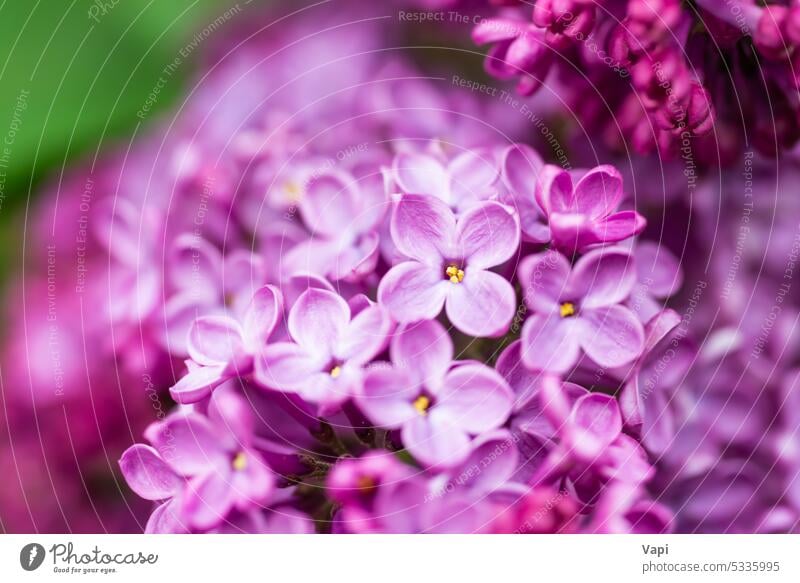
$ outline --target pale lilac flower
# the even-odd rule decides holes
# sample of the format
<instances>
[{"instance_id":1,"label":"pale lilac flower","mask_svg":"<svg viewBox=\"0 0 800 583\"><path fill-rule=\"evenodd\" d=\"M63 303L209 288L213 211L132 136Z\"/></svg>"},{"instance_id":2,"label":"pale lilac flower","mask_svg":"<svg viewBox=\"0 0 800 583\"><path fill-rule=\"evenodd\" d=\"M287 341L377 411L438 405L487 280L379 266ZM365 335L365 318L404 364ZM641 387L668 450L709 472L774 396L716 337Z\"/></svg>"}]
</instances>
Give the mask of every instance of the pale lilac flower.
<instances>
[{"instance_id":1,"label":"pale lilac flower","mask_svg":"<svg viewBox=\"0 0 800 583\"><path fill-rule=\"evenodd\" d=\"M498 336L507 330L515 309L515 295L511 284L501 276L488 270L509 260L517 250L520 238L518 219L505 206L496 202L478 202L456 219L452 211L437 197L404 194L397 202L391 220L391 233L398 250L411 259L393 267L382 279L378 288L378 301L388 309L394 319L402 323L435 318L444 307L452 324L462 332L475 336Z\"/></svg>"},{"instance_id":2,"label":"pale lilac flower","mask_svg":"<svg viewBox=\"0 0 800 583\"><path fill-rule=\"evenodd\" d=\"M513 396L509 387L502 377L493 370L479 363L466 363L452 367L453 345L443 326L434 320L406 325L392 340L390 350L393 366L372 368L365 377L362 391L357 397L358 406L377 425L390 429L400 429L403 444L416 459L427 466L450 467L462 462L470 452L470 436L497 428L505 422L512 408Z\"/></svg>"},{"instance_id":3,"label":"pale lilac flower","mask_svg":"<svg viewBox=\"0 0 800 583\"><path fill-rule=\"evenodd\" d=\"M551 233L552 242L555 247L566 252L583 251L592 246L619 242L640 233L646 225L645 219L634 210L616 211L623 199L623 188L622 177L613 166L599 166L584 173L572 173L559 167L548 165L542 171L536 197L547 218ZM572 181L580 175L576 183Z\"/></svg>"},{"instance_id":4,"label":"pale lilac flower","mask_svg":"<svg viewBox=\"0 0 800 583\"><path fill-rule=\"evenodd\" d=\"M429 195L439 198L457 213L464 212L474 203L491 198L496 192L495 184L498 177L498 171L491 153L477 150L467 150L446 163L431 153L399 153L394 160L392 170L398 189L405 194Z\"/></svg>"},{"instance_id":5,"label":"pale lilac flower","mask_svg":"<svg viewBox=\"0 0 800 583\"><path fill-rule=\"evenodd\" d=\"M337 169L329 169L309 177L300 199L299 206L304 221L312 234L308 240L295 246L283 259L282 270L285 275L292 275L299 272L319 274L331 280L357 281L374 271L379 255L379 240L378 229L388 208L382 176L378 173L363 179L358 184L352 175Z\"/></svg>"},{"instance_id":6,"label":"pale lilac flower","mask_svg":"<svg viewBox=\"0 0 800 583\"><path fill-rule=\"evenodd\" d=\"M572 268L564 256L557 252L551 251L525 258L520 264L519 275L526 304L532 313L525 322L522 332L522 360L530 368L562 373L570 370L577 362L582 351L593 361L603 367L617 367L631 362L642 353L644 342L643 326L630 310L622 304L634 286L636 277L631 255L620 249L594 250L583 257Z\"/></svg>"},{"instance_id":7,"label":"pale lilac flower","mask_svg":"<svg viewBox=\"0 0 800 583\"><path fill-rule=\"evenodd\" d=\"M273 389L297 394L307 401L318 404L324 409L334 408L349 398L360 387L364 365L371 361L384 347L391 331L392 323L383 307L369 302L361 302L361 309L355 313L344 299L335 293L322 289L310 288L301 295L290 310L288 318L288 331L292 341L273 343L262 350L256 363L255 378L262 385Z\"/></svg>"},{"instance_id":8,"label":"pale lilac flower","mask_svg":"<svg viewBox=\"0 0 800 583\"><path fill-rule=\"evenodd\" d=\"M218 385L230 378L249 374L253 369L255 356L263 349L283 313L281 292L273 286L265 286L256 292L240 320L226 315L204 316L194 321L189 331L187 343L190 357L188 373L169 390L177 402L192 403L203 399Z\"/></svg>"}]
</instances>

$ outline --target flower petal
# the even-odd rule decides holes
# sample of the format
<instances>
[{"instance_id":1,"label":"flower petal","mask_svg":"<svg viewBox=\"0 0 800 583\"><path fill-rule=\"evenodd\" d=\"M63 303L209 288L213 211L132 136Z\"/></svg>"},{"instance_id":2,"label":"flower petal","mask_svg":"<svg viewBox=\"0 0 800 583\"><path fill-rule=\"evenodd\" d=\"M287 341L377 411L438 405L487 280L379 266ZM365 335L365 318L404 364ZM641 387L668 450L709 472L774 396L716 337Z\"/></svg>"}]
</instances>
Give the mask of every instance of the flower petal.
<instances>
[{"instance_id":1,"label":"flower petal","mask_svg":"<svg viewBox=\"0 0 800 583\"><path fill-rule=\"evenodd\" d=\"M481 270L469 270L462 282L457 284L446 282L450 287L445 306L448 317L455 327L463 333L478 337L496 337L506 333L516 310L516 297L512 285L503 277L493 272Z\"/></svg>"},{"instance_id":2,"label":"flower petal","mask_svg":"<svg viewBox=\"0 0 800 583\"><path fill-rule=\"evenodd\" d=\"M612 368L630 363L642 353L644 342L644 332L643 327L638 318L627 308L617 305L582 311L578 319L581 325L579 333L581 347L592 360L603 367Z\"/></svg>"},{"instance_id":3,"label":"flower petal","mask_svg":"<svg viewBox=\"0 0 800 583\"><path fill-rule=\"evenodd\" d=\"M622 419L615 399L611 396L598 393L591 393L578 399L573 408L568 425L567 437L572 451L585 460L592 460L598 456L620 435L622 428Z\"/></svg>"},{"instance_id":4,"label":"flower petal","mask_svg":"<svg viewBox=\"0 0 800 583\"><path fill-rule=\"evenodd\" d=\"M401 323L412 322L425 319L433 319L440 313L443 306L450 282L444 279L444 272L439 268L434 268L415 261L408 261L395 266L384 276L380 282L377 295L379 303L385 306L395 320Z\"/></svg>"},{"instance_id":5,"label":"flower petal","mask_svg":"<svg viewBox=\"0 0 800 583\"><path fill-rule=\"evenodd\" d=\"M387 367L370 370L365 376L362 389L356 397L356 402L360 410L376 425L389 429L395 429L419 415L412 403L419 390L406 371Z\"/></svg>"},{"instance_id":6,"label":"flower petal","mask_svg":"<svg viewBox=\"0 0 800 583\"><path fill-rule=\"evenodd\" d=\"M625 240L642 232L645 228L647 223L645 218L634 210L627 210L613 214L601 222L596 222L593 226L592 231L597 243L614 243Z\"/></svg>"},{"instance_id":7,"label":"flower petal","mask_svg":"<svg viewBox=\"0 0 800 583\"><path fill-rule=\"evenodd\" d=\"M311 354L302 347L296 344L288 342L269 344L255 360L255 378L261 385L278 390L294 392L302 387L309 376L320 371L325 365L328 357L324 355L317 355Z\"/></svg>"},{"instance_id":8,"label":"flower petal","mask_svg":"<svg viewBox=\"0 0 800 583\"><path fill-rule=\"evenodd\" d=\"M494 184L498 178L498 170L493 155L489 152L477 150L468 150L454 158L448 166L450 187L452 195L451 205L463 209L468 205L476 201L489 199L495 192Z\"/></svg>"},{"instance_id":9,"label":"flower petal","mask_svg":"<svg viewBox=\"0 0 800 583\"><path fill-rule=\"evenodd\" d=\"M187 493L182 503L182 515L186 516L187 520L192 527L202 530L206 530L216 527L224 521L233 507L235 499L235 492L229 480L230 475L222 475L214 471L190 480Z\"/></svg>"},{"instance_id":10,"label":"flower petal","mask_svg":"<svg viewBox=\"0 0 800 583\"><path fill-rule=\"evenodd\" d=\"M433 196L405 194L395 204L390 223L391 236L399 251L404 255L432 266L440 266L444 258L451 256L456 229L455 217L449 207L439 199Z\"/></svg>"},{"instance_id":11,"label":"flower petal","mask_svg":"<svg viewBox=\"0 0 800 583\"><path fill-rule=\"evenodd\" d=\"M676 293L683 283L683 276L679 261L665 246L652 242L642 242L635 245L634 252L638 281L643 284L650 294L658 298L666 298Z\"/></svg>"},{"instance_id":12,"label":"flower petal","mask_svg":"<svg viewBox=\"0 0 800 583\"><path fill-rule=\"evenodd\" d=\"M244 352L244 340L242 328L237 321L225 316L204 316L194 321L190 328L187 345L189 354L193 361L201 365L208 366L220 365L233 362Z\"/></svg>"},{"instance_id":13,"label":"flower petal","mask_svg":"<svg viewBox=\"0 0 800 583\"><path fill-rule=\"evenodd\" d=\"M403 444L417 461L426 466L433 467L451 467L463 462L469 454L470 444L468 436L460 429L449 423L448 419L438 416L434 408L429 415L424 417L418 415L403 425L401 433Z\"/></svg>"},{"instance_id":14,"label":"flower petal","mask_svg":"<svg viewBox=\"0 0 800 583\"><path fill-rule=\"evenodd\" d=\"M536 188L543 165L541 157L529 146L525 144L514 144L504 149L500 156L501 160L502 179L506 186L519 198L534 200Z\"/></svg>"},{"instance_id":15,"label":"flower petal","mask_svg":"<svg viewBox=\"0 0 800 583\"><path fill-rule=\"evenodd\" d=\"M254 352L266 343L283 313L282 294L278 288L268 285L259 289L255 294L243 317L243 332L245 343L250 351Z\"/></svg>"},{"instance_id":16,"label":"flower petal","mask_svg":"<svg viewBox=\"0 0 800 583\"><path fill-rule=\"evenodd\" d=\"M562 319L556 314L547 315L535 314L526 321L522 330L522 358L525 365L532 369L560 373L566 372L574 366L578 359L580 346L577 334L581 331L575 319Z\"/></svg>"},{"instance_id":17,"label":"flower petal","mask_svg":"<svg viewBox=\"0 0 800 583\"><path fill-rule=\"evenodd\" d=\"M213 469L217 464L226 462L225 445L231 445L223 442L208 420L195 413L179 414L170 415L164 422L157 425L153 431L148 436L156 449L164 460L180 475L193 476L207 472Z\"/></svg>"},{"instance_id":18,"label":"flower petal","mask_svg":"<svg viewBox=\"0 0 800 583\"><path fill-rule=\"evenodd\" d=\"M433 156L421 153L400 153L395 158L393 164L393 171L394 177L401 192L405 194L421 194L439 197L449 204L449 179L445 167Z\"/></svg>"},{"instance_id":19,"label":"flower petal","mask_svg":"<svg viewBox=\"0 0 800 583\"><path fill-rule=\"evenodd\" d=\"M156 450L149 446L142 444L135 444L124 451L119 461L121 471L128 485L137 495L148 500L163 500L174 496L179 490L183 484L183 479L176 474L172 469L158 454Z\"/></svg>"},{"instance_id":20,"label":"flower petal","mask_svg":"<svg viewBox=\"0 0 800 583\"><path fill-rule=\"evenodd\" d=\"M600 219L609 216L619 205L623 196L623 180L617 169L609 165L602 165L589 170L577 183L574 190L573 211L585 215L594 220Z\"/></svg>"},{"instance_id":21,"label":"flower petal","mask_svg":"<svg viewBox=\"0 0 800 583\"><path fill-rule=\"evenodd\" d=\"M437 392L441 385L445 374L450 367L454 353L453 343L445 328L438 322L434 320L428 320L406 325L399 330L392 340L390 349L391 357L395 367L405 371L415 380L417 385L426 386L433 392Z\"/></svg>"},{"instance_id":22,"label":"flower petal","mask_svg":"<svg viewBox=\"0 0 800 583\"><path fill-rule=\"evenodd\" d=\"M357 314L348 325L334 353L337 357L355 364L362 365L373 359L385 346L392 325L391 320L385 308L379 305L370 305Z\"/></svg>"},{"instance_id":23,"label":"flower petal","mask_svg":"<svg viewBox=\"0 0 800 583\"><path fill-rule=\"evenodd\" d=\"M507 383L496 371L482 364L467 364L455 368L447 375L434 407L440 418L446 418L450 424L470 434L481 433L501 426L506 420L511 411L513 403L513 394Z\"/></svg>"},{"instance_id":24,"label":"flower petal","mask_svg":"<svg viewBox=\"0 0 800 583\"><path fill-rule=\"evenodd\" d=\"M300 201L300 209L305 223L313 233L328 238L336 238L342 231L351 227L356 215L354 208L354 201L357 195L354 191L353 178L343 172L336 170L329 170L309 178L306 185L305 192Z\"/></svg>"},{"instance_id":25,"label":"flower petal","mask_svg":"<svg viewBox=\"0 0 800 583\"><path fill-rule=\"evenodd\" d=\"M459 217L456 233L456 245L459 257L464 257L468 268L486 269L500 264L511 258L518 249L520 238L520 229L518 219L505 205L491 201L473 205Z\"/></svg>"},{"instance_id":26,"label":"flower petal","mask_svg":"<svg viewBox=\"0 0 800 583\"><path fill-rule=\"evenodd\" d=\"M217 365L215 366L196 366L190 369L174 386L170 388L170 394L175 401L179 403L187 404L199 402L209 394L217 386L231 376L227 370L227 366L223 365Z\"/></svg>"},{"instance_id":27,"label":"flower petal","mask_svg":"<svg viewBox=\"0 0 800 583\"><path fill-rule=\"evenodd\" d=\"M632 255L623 249L600 249L589 252L578 261L573 270L569 283L569 292L576 300L581 299L581 309L609 306L620 303L628 297L636 282L636 273Z\"/></svg>"},{"instance_id":28,"label":"flower petal","mask_svg":"<svg viewBox=\"0 0 800 583\"><path fill-rule=\"evenodd\" d=\"M292 338L309 353L317 355L331 355L337 346L350 320L350 309L344 299L336 293L320 289L310 288L300 296L290 311L288 319L288 329Z\"/></svg>"},{"instance_id":29,"label":"flower petal","mask_svg":"<svg viewBox=\"0 0 800 583\"><path fill-rule=\"evenodd\" d=\"M562 296L566 295L571 268L568 259L561 254L553 250L527 257L520 262L518 273L518 277L522 290L523 299L526 305L533 310L545 314L558 311Z\"/></svg>"},{"instance_id":30,"label":"flower petal","mask_svg":"<svg viewBox=\"0 0 800 583\"><path fill-rule=\"evenodd\" d=\"M145 534L184 534L189 532L188 525L184 524L180 514L180 499L172 499L160 505L153 511L148 520L145 529Z\"/></svg>"},{"instance_id":31,"label":"flower petal","mask_svg":"<svg viewBox=\"0 0 800 583\"><path fill-rule=\"evenodd\" d=\"M536 192L536 199L547 216L555 212L569 213L573 207L573 187L572 178L569 172L558 166L547 164L541 169L540 178Z\"/></svg>"}]
</instances>

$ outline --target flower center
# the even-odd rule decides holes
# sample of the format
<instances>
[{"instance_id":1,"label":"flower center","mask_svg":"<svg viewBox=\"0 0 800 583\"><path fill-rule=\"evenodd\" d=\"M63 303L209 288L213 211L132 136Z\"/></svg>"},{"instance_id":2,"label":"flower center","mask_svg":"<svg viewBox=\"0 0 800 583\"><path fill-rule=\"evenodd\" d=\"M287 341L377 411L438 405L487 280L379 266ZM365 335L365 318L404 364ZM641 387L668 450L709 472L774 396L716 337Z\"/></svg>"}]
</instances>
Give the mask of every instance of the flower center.
<instances>
[{"instance_id":1,"label":"flower center","mask_svg":"<svg viewBox=\"0 0 800 583\"><path fill-rule=\"evenodd\" d=\"M459 268L456 264L451 264L446 268L445 273L451 282L455 284L460 283L463 281L465 273L463 269Z\"/></svg>"},{"instance_id":2,"label":"flower center","mask_svg":"<svg viewBox=\"0 0 800 583\"><path fill-rule=\"evenodd\" d=\"M576 311L575 306L572 302L563 302L560 307L560 316L563 318L571 317L575 315Z\"/></svg>"},{"instance_id":3,"label":"flower center","mask_svg":"<svg viewBox=\"0 0 800 583\"><path fill-rule=\"evenodd\" d=\"M431 406L431 402L430 398L424 395L420 395L412 403L413 407L417 410L419 414L424 416L427 415L428 410Z\"/></svg>"},{"instance_id":4,"label":"flower center","mask_svg":"<svg viewBox=\"0 0 800 583\"><path fill-rule=\"evenodd\" d=\"M330 376L335 379L338 378L341 374L342 370L340 366L336 365L331 368L329 372Z\"/></svg>"},{"instance_id":5,"label":"flower center","mask_svg":"<svg viewBox=\"0 0 800 583\"><path fill-rule=\"evenodd\" d=\"M244 452L238 452L231 462L232 468L237 471L243 471L247 466L247 460L246 456Z\"/></svg>"},{"instance_id":6,"label":"flower center","mask_svg":"<svg viewBox=\"0 0 800 583\"><path fill-rule=\"evenodd\" d=\"M356 485L361 494L367 495L371 494L377 487L376 480L372 476L368 475L360 475L356 480Z\"/></svg>"},{"instance_id":7,"label":"flower center","mask_svg":"<svg viewBox=\"0 0 800 583\"><path fill-rule=\"evenodd\" d=\"M283 187L286 194L289 202L297 202L300 200L302 192L300 187L297 183L292 181L287 181Z\"/></svg>"}]
</instances>

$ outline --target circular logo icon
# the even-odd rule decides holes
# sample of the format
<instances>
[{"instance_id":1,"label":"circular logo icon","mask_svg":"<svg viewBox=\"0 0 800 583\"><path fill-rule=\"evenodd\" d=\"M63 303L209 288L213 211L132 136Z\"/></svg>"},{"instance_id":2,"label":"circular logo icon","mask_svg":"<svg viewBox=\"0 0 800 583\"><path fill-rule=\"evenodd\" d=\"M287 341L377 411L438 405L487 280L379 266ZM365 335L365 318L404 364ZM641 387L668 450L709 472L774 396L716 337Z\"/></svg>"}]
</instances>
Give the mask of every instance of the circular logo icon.
<instances>
[{"instance_id":1,"label":"circular logo icon","mask_svg":"<svg viewBox=\"0 0 800 583\"><path fill-rule=\"evenodd\" d=\"M23 569L27 571L32 571L41 566L45 558L45 550L43 546L37 543L29 543L23 547L20 553L20 563Z\"/></svg>"}]
</instances>

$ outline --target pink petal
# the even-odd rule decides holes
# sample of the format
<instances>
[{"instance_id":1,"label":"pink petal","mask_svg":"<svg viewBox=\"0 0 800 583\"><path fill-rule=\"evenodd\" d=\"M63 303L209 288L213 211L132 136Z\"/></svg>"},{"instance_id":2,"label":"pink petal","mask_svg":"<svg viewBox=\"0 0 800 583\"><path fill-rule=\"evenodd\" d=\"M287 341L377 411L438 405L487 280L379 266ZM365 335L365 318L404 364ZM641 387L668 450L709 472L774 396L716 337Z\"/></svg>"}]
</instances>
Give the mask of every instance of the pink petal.
<instances>
[{"instance_id":1,"label":"pink petal","mask_svg":"<svg viewBox=\"0 0 800 583\"><path fill-rule=\"evenodd\" d=\"M437 392L452 361L454 352L452 340L443 325L434 320L426 320L420 322L409 324L400 329L391 342L391 358L396 367L406 371L416 380L416 384L427 386L432 392Z\"/></svg>"},{"instance_id":2,"label":"pink petal","mask_svg":"<svg viewBox=\"0 0 800 583\"><path fill-rule=\"evenodd\" d=\"M582 348L593 361L602 366L612 368L628 364L637 358L642 352L644 344L644 332L643 327L638 318L627 308L617 305L582 311L578 319L580 323L580 343Z\"/></svg>"},{"instance_id":3,"label":"pink petal","mask_svg":"<svg viewBox=\"0 0 800 583\"><path fill-rule=\"evenodd\" d=\"M468 456L470 449L469 437L460 429L450 424L446 417L439 417L435 408L425 417L418 415L402 426L401 437L404 445L416 460L425 466L434 467L451 467L459 464Z\"/></svg>"},{"instance_id":4,"label":"pink petal","mask_svg":"<svg viewBox=\"0 0 800 583\"><path fill-rule=\"evenodd\" d=\"M189 354L193 361L201 365L208 366L220 365L235 361L244 351L244 343L243 332L240 325L234 319L224 316L205 316L195 320L189 331L187 346Z\"/></svg>"},{"instance_id":5,"label":"pink petal","mask_svg":"<svg viewBox=\"0 0 800 583\"><path fill-rule=\"evenodd\" d=\"M433 196L405 194L395 204L390 224L391 236L399 251L404 255L432 266L440 266L445 258L452 254L456 227L455 217L449 207L439 199Z\"/></svg>"},{"instance_id":6,"label":"pink petal","mask_svg":"<svg viewBox=\"0 0 800 583\"><path fill-rule=\"evenodd\" d=\"M329 238L335 238L345 229L352 228L352 224L357 214L354 207L357 194L354 190L353 178L345 173L337 170L330 170L311 178L307 183L304 195L301 199L300 208L304 221L313 233Z\"/></svg>"},{"instance_id":7,"label":"pink petal","mask_svg":"<svg viewBox=\"0 0 800 583\"><path fill-rule=\"evenodd\" d=\"M155 509L149 518L145 528L145 534L183 534L189 532L188 525L184 524L181 517L180 503L180 499L173 499L162 504Z\"/></svg>"},{"instance_id":8,"label":"pink petal","mask_svg":"<svg viewBox=\"0 0 800 583\"><path fill-rule=\"evenodd\" d=\"M405 194L423 194L444 198L449 198L449 178L445 167L434 157L426 154L418 153L401 153L395 157L393 165L393 173L401 192Z\"/></svg>"},{"instance_id":9,"label":"pink petal","mask_svg":"<svg viewBox=\"0 0 800 583\"><path fill-rule=\"evenodd\" d=\"M409 375L405 370L386 367L370 370L365 376L362 390L356 397L356 401L360 410L376 425L389 429L395 429L419 415L412 403L420 389L411 380Z\"/></svg>"},{"instance_id":10,"label":"pink petal","mask_svg":"<svg viewBox=\"0 0 800 583\"><path fill-rule=\"evenodd\" d=\"M446 377L441 391L437 397L435 408L441 418L446 418L449 423L472 435L500 427L506 420L511 411L513 403L513 393L504 379L495 371L482 364L467 364L453 369Z\"/></svg>"},{"instance_id":11,"label":"pink petal","mask_svg":"<svg viewBox=\"0 0 800 583\"><path fill-rule=\"evenodd\" d=\"M585 459L591 460L595 458L604 450L620 435L622 428L622 420L616 401L613 397L598 393L593 393L582 397L575 403L570 417L569 428L569 438L570 445L576 453Z\"/></svg>"},{"instance_id":12,"label":"pink petal","mask_svg":"<svg viewBox=\"0 0 800 583\"><path fill-rule=\"evenodd\" d=\"M231 376L226 365L217 365L215 366L199 366L189 370L186 375L179 380L174 386L170 388L170 394L176 402L186 404L198 402L207 396L217 386Z\"/></svg>"},{"instance_id":13,"label":"pink petal","mask_svg":"<svg viewBox=\"0 0 800 583\"><path fill-rule=\"evenodd\" d=\"M526 27L524 22L516 20L500 18L487 18L480 21L472 30L472 38L475 43L480 45L514 38L522 34Z\"/></svg>"},{"instance_id":14,"label":"pink petal","mask_svg":"<svg viewBox=\"0 0 800 583\"><path fill-rule=\"evenodd\" d=\"M345 331L338 346L334 349L334 354L341 359L356 364L364 364L370 361L385 347L392 323L387 311L381 305L373 305L364 309L350 322Z\"/></svg>"},{"instance_id":15,"label":"pink petal","mask_svg":"<svg viewBox=\"0 0 800 583\"><path fill-rule=\"evenodd\" d=\"M679 261L666 247L653 242L642 242L635 245L634 252L638 281L644 285L649 293L658 298L668 298L679 290L683 282L683 276Z\"/></svg>"},{"instance_id":16,"label":"pink petal","mask_svg":"<svg viewBox=\"0 0 800 583\"><path fill-rule=\"evenodd\" d=\"M445 305L447 316L456 328L466 334L478 337L496 337L505 333L508 329L516 311L516 297L512 285L503 277L493 272L481 270L473 270L469 270L462 282L457 284L446 282L450 287Z\"/></svg>"},{"instance_id":17,"label":"pink petal","mask_svg":"<svg viewBox=\"0 0 800 583\"><path fill-rule=\"evenodd\" d=\"M311 288L301 295L290 311L288 319L288 329L292 338L309 353L319 355L329 355L333 353L350 321L350 309L344 299L336 293L320 289Z\"/></svg>"},{"instance_id":18,"label":"pink petal","mask_svg":"<svg viewBox=\"0 0 800 583\"><path fill-rule=\"evenodd\" d=\"M245 342L249 350L253 352L265 344L278 323L279 318L283 315L283 308L282 295L279 289L273 286L264 286L256 292L243 317L243 331Z\"/></svg>"},{"instance_id":19,"label":"pink petal","mask_svg":"<svg viewBox=\"0 0 800 583\"><path fill-rule=\"evenodd\" d=\"M582 298L581 309L594 308L616 304L621 302L628 297L636 282L636 273L632 256L626 250L616 249L598 249L588 253L579 260L575 266L570 281L570 293L576 299Z\"/></svg>"},{"instance_id":20,"label":"pink petal","mask_svg":"<svg viewBox=\"0 0 800 583\"><path fill-rule=\"evenodd\" d=\"M602 222L598 222L593 225L593 232L597 242L604 243L613 243L625 240L642 232L646 226L646 219L634 210L628 210L612 214Z\"/></svg>"},{"instance_id":21,"label":"pink petal","mask_svg":"<svg viewBox=\"0 0 800 583\"><path fill-rule=\"evenodd\" d=\"M523 300L528 307L537 312L546 313L558 311L562 296L566 295L568 282L571 270L570 262L561 254L553 250L527 257L520 262L518 272L518 277L522 290Z\"/></svg>"},{"instance_id":22,"label":"pink petal","mask_svg":"<svg viewBox=\"0 0 800 583\"><path fill-rule=\"evenodd\" d=\"M456 245L460 256L466 260L468 268L486 269L500 264L511 258L518 249L520 238L520 231L518 219L505 205L491 201L473 205L459 217L456 233Z\"/></svg>"},{"instance_id":23,"label":"pink petal","mask_svg":"<svg viewBox=\"0 0 800 583\"><path fill-rule=\"evenodd\" d=\"M469 150L459 155L450 162L448 169L450 176L450 186L452 194L451 206L455 206L462 210L466 205L475 201L486 200L494 194L495 190L494 185L498 177L498 170L492 154L488 152Z\"/></svg>"},{"instance_id":24,"label":"pink petal","mask_svg":"<svg viewBox=\"0 0 800 583\"><path fill-rule=\"evenodd\" d=\"M202 530L207 530L215 527L224 521L233 507L235 499L235 493L229 481L230 475L221 475L213 470L207 474L194 479L190 482L188 491L182 503L182 513L193 527Z\"/></svg>"},{"instance_id":25,"label":"pink petal","mask_svg":"<svg viewBox=\"0 0 800 583\"><path fill-rule=\"evenodd\" d=\"M198 236L191 234L185 234L180 236L175 240L171 254L168 273L175 285L181 289L189 292L197 303L210 303L220 300L222 285L221 275L222 263L222 256L215 246Z\"/></svg>"},{"instance_id":26,"label":"pink petal","mask_svg":"<svg viewBox=\"0 0 800 583\"><path fill-rule=\"evenodd\" d=\"M218 464L226 462L225 444L206 418L193 413L187 414L176 414L169 417L162 423L156 426L155 430L148 436L161 456L179 475L192 476L204 473L212 469Z\"/></svg>"},{"instance_id":27,"label":"pink petal","mask_svg":"<svg viewBox=\"0 0 800 583\"><path fill-rule=\"evenodd\" d=\"M440 267L431 267L415 261L408 261L395 266L384 276L380 282L377 295L379 303L385 306L396 321L402 323L434 318L441 312L450 283L444 276L444 270Z\"/></svg>"},{"instance_id":28,"label":"pink petal","mask_svg":"<svg viewBox=\"0 0 800 583\"><path fill-rule=\"evenodd\" d=\"M501 155L502 178L507 187L519 198L534 200L536 188L543 165L541 157L529 146L525 144L513 144L505 149Z\"/></svg>"},{"instance_id":29,"label":"pink petal","mask_svg":"<svg viewBox=\"0 0 800 583\"><path fill-rule=\"evenodd\" d=\"M612 165L601 165L592 169L583 176L577 183L574 190L574 212L586 215L595 220L609 216L619 205L623 196L623 183L621 175Z\"/></svg>"},{"instance_id":30,"label":"pink petal","mask_svg":"<svg viewBox=\"0 0 800 583\"><path fill-rule=\"evenodd\" d=\"M548 371L558 373L564 373L574 366L578 359L580 346L578 336L581 331L577 319L573 318L562 319L556 314L547 315L535 314L526 321L522 330L522 358L525 365L534 370Z\"/></svg>"},{"instance_id":31,"label":"pink petal","mask_svg":"<svg viewBox=\"0 0 800 583\"><path fill-rule=\"evenodd\" d=\"M300 390L304 385L309 376L320 371L327 364L328 356L311 354L302 347L296 344L288 342L269 344L255 360L255 378L260 384L277 390L294 392Z\"/></svg>"},{"instance_id":32,"label":"pink petal","mask_svg":"<svg viewBox=\"0 0 800 583\"><path fill-rule=\"evenodd\" d=\"M141 444L135 444L126 450L119 461L121 471L128 485L137 495L148 500L161 500L169 498L175 495L183 485L183 481L159 455L156 450L149 446Z\"/></svg>"},{"instance_id":33,"label":"pink petal","mask_svg":"<svg viewBox=\"0 0 800 583\"><path fill-rule=\"evenodd\" d=\"M569 172L558 166L547 164L542 169L540 173L540 180L536 192L536 198L546 215L556 212L569 213L573 211L573 187L572 178Z\"/></svg>"}]
</instances>

